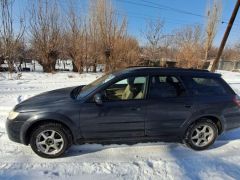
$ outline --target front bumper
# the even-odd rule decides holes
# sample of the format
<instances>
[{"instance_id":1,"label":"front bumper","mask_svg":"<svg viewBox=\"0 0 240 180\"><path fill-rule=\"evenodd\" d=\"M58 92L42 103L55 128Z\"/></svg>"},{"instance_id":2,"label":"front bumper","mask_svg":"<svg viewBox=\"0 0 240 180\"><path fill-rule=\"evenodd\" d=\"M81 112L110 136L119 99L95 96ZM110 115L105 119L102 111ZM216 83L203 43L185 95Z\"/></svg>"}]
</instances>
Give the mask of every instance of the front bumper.
<instances>
[{"instance_id":1,"label":"front bumper","mask_svg":"<svg viewBox=\"0 0 240 180\"><path fill-rule=\"evenodd\" d=\"M7 119L6 124L6 129L9 139L13 141L18 143L22 143L21 141L20 134L21 128L24 122L22 121L11 120Z\"/></svg>"}]
</instances>

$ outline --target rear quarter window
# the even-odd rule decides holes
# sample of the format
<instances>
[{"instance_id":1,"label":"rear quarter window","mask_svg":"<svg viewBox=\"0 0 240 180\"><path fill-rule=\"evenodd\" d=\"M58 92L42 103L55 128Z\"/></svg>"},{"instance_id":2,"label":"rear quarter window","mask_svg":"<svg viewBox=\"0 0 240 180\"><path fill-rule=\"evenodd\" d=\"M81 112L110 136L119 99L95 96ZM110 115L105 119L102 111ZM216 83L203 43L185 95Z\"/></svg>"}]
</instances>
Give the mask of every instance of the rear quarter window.
<instances>
[{"instance_id":1,"label":"rear quarter window","mask_svg":"<svg viewBox=\"0 0 240 180\"><path fill-rule=\"evenodd\" d=\"M186 86L191 93L195 95L203 96L220 95L224 95L228 93L228 92L224 86L221 81L221 79L213 77L182 77Z\"/></svg>"}]
</instances>

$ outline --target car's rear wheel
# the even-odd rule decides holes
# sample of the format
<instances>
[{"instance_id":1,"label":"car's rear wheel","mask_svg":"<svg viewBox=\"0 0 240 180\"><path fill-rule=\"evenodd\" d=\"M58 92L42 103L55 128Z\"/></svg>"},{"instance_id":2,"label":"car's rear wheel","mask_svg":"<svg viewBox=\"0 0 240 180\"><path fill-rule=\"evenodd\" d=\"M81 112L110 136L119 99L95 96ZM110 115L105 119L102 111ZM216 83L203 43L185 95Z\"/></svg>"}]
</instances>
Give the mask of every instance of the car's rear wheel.
<instances>
[{"instance_id":1,"label":"car's rear wheel","mask_svg":"<svg viewBox=\"0 0 240 180\"><path fill-rule=\"evenodd\" d=\"M31 147L34 152L40 156L46 158L55 158L60 156L64 154L64 153L70 145L71 141L69 139L68 133L66 129L60 124L54 123L48 123L50 124L45 124L41 125L34 129L31 135L30 142Z\"/></svg>"},{"instance_id":2,"label":"car's rear wheel","mask_svg":"<svg viewBox=\"0 0 240 180\"><path fill-rule=\"evenodd\" d=\"M202 150L206 149L213 144L216 139L218 135L218 129L215 123L208 119L203 119L193 124L188 128L186 135L185 140L184 142L191 148L195 150Z\"/></svg>"}]
</instances>

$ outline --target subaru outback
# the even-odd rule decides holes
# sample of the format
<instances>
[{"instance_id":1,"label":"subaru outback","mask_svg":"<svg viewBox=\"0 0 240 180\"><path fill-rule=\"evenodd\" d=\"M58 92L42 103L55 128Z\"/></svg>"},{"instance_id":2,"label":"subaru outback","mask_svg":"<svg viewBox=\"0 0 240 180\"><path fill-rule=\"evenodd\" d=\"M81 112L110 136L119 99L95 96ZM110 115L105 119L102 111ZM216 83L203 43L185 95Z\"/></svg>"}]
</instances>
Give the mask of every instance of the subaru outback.
<instances>
[{"instance_id":1,"label":"subaru outback","mask_svg":"<svg viewBox=\"0 0 240 180\"><path fill-rule=\"evenodd\" d=\"M90 84L83 86L64 88L46 92L28 99L15 106L9 114L6 124L8 135L11 140L17 142L30 146L35 153L42 157L49 158L53 158L61 156L72 144L93 143L100 143L104 144L117 143L121 143L132 144L140 142L167 141L182 142L194 150L204 150L214 143L215 139L223 132L235 128L240 127L240 99L227 83L222 79L220 74L214 73L204 70L199 70L175 68L143 67L132 67L123 70L114 72L103 76Z\"/></svg>"}]
</instances>

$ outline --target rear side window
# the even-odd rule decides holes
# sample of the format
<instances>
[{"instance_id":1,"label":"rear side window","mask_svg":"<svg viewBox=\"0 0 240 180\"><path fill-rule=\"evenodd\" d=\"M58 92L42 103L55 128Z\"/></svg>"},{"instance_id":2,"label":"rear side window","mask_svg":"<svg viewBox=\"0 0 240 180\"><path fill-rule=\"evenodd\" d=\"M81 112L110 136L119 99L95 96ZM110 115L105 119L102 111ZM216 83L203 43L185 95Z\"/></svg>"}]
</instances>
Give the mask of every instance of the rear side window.
<instances>
[{"instance_id":1,"label":"rear side window","mask_svg":"<svg viewBox=\"0 0 240 180\"><path fill-rule=\"evenodd\" d=\"M202 95L206 96L215 95L222 95L227 94L227 90L226 90L221 82L218 78L217 78L199 77L182 77L183 80L184 78L184 84L185 82L186 86L188 89L192 94L201 96Z\"/></svg>"},{"instance_id":2,"label":"rear side window","mask_svg":"<svg viewBox=\"0 0 240 180\"><path fill-rule=\"evenodd\" d=\"M177 97L182 95L186 92L185 91L180 81L174 76L164 76L158 75L160 76L154 76L151 78L149 92L149 97L150 99L167 98Z\"/></svg>"}]
</instances>

